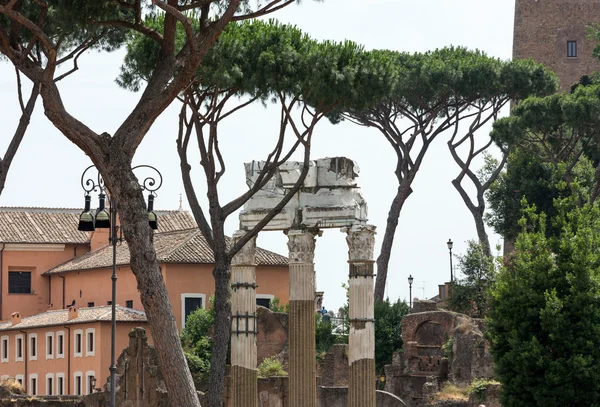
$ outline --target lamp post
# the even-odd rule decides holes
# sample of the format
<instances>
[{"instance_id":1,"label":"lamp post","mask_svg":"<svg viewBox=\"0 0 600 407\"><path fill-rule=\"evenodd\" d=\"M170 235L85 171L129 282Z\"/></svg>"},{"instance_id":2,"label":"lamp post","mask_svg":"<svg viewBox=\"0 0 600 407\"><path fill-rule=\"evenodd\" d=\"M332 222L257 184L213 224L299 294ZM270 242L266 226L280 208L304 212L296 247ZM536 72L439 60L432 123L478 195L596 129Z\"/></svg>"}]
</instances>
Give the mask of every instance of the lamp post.
<instances>
[{"instance_id":1,"label":"lamp post","mask_svg":"<svg viewBox=\"0 0 600 407\"><path fill-rule=\"evenodd\" d=\"M78 231L93 231L97 228L110 228L109 241L112 246L112 271L111 332L111 355L110 376L110 407L115 407L116 403L116 284L117 280L116 267L116 244L122 242L122 230L117 224L117 202L113 196L109 195L110 214L105 205L108 191L99 170L96 179L90 177L86 178L86 174L90 169L97 168L93 165L85 169L81 177L81 185L85 193L85 205L79 219ZM141 165L131 168L135 171L142 168L149 169L157 174L146 177L140 185L143 191L149 191L147 207L149 226L155 231L158 227L158 220L153 208L155 193L162 185L162 174L155 168L148 165ZM91 192L98 192L99 205L95 214L91 210Z\"/></svg>"},{"instance_id":2,"label":"lamp post","mask_svg":"<svg viewBox=\"0 0 600 407\"><path fill-rule=\"evenodd\" d=\"M414 280L411 274L408 278L409 288L409 307L411 311L412 309L412 284Z\"/></svg>"},{"instance_id":3,"label":"lamp post","mask_svg":"<svg viewBox=\"0 0 600 407\"><path fill-rule=\"evenodd\" d=\"M453 243L451 239L449 239L447 243L447 246L449 250L450 260L450 282L453 282L453 276L452 257L452 253Z\"/></svg>"}]
</instances>

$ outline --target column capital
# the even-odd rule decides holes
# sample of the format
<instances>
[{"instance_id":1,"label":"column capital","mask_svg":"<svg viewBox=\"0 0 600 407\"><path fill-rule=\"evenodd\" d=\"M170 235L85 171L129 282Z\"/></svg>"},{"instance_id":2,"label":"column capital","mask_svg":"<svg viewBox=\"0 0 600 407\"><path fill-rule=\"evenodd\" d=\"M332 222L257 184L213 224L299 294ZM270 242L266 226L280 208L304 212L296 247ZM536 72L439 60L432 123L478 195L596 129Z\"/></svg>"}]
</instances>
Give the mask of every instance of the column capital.
<instances>
[{"instance_id":1,"label":"column capital","mask_svg":"<svg viewBox=\"0 0 600 407\"><path fill-rule=\"evenodd\" d=\"M256 265L255 255L256 249L256 234L233 256L231 263L233 265L241 266L248 265ZM243 230L238 230L233 233L231 243L232 246L236 244L247 232Z\"/></svg>"},{"instance_id":2,"label":"column capital","mask_svg":"<svg viewBox=\"0 0 600 407\"><path fill-rule=\"evenodd\" d=\"M352 225L354 226L342 228L342 232L347 234L346 240L349 248L348 255L349 253L349 262L373 262L374 258L374 248L375 242L376 226L372 225Z\"/></svg>"},{"instance_id":3,"label":"column capital","mask_svg":"<svg viewBox=\"0 0 600 407\"><path fill-rule=\"evenodd\" d=\"M322 232L317 229L309 229L303 230L291 229L284 232L288 237L289 259L290 263L314 263L314 256L316 240L316 236L321 236Z\"/></svg>"}]
</instances>

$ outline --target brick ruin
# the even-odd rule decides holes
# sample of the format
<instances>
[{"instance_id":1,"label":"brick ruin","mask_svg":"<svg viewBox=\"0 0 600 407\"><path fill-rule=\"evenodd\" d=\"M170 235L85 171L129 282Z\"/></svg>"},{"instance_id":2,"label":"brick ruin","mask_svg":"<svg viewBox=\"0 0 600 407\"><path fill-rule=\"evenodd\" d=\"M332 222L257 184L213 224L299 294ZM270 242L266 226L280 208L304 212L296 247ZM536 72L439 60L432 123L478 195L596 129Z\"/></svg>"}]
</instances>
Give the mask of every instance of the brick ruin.
<instances>
[{"instance_id":1,"label":"brick ruin","mask_svg":"<svg viewBox=\"0 0 600 407\"><path fill-rule=\"evenodd\" d=\"M482 320L475 320L465 315L443 310L438 310L436 304L430 301L415 301L412 313L403 318L402 323L403 351L394 355L394 362L386 367L386 383L385 390L400 397L412 407L428 406L428 397L437 391L446 380L459 385L467 385L477 378L493 379L494 375L494 366L489 347L483 336L484 327Z\"/></svg>"}]
</instances>

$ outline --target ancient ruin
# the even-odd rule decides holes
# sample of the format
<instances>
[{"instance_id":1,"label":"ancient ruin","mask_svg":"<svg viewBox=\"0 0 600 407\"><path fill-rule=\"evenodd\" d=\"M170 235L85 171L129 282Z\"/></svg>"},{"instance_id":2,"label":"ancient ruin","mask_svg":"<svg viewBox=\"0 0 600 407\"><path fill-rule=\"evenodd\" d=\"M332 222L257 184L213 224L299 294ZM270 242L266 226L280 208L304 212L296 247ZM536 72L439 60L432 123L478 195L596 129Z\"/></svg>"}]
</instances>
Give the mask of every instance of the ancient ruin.
<instances>
[{"instance_id":1,"label":"ancient ruin","mask_svg":"<svg viewBox=\"0 0 600 407\"><path fill-rule=\"evenodd\" d=\"M438 391L444 382L448 381L459 386L469 385L475 379L490 379L494 377L494 366L488 344L483 337L484 321L471 318L462 314L438 309L433 301L415 301L412 314L405 316L402 321L402 330L403 346L402 353L395 354L393 364L386 366L386 383L385 390L398 396L412 407L429 406L429 397Z\"/></svg>"},{"instance_id":2,"label":"ancient ruin","mask_svg":"<svg viewBox=\"0 0 600 407\"><path fill-rule=\"evenodd\" d=\"M348 236L350 271L350 340L349 361L351 373L349 406L375 407L375 385L373 299L373 252L375 227L367 224L367 206L356 181L359 169L355 162L345 157L317 159L310 162L308 174L300 190L275 218L265 226L264 231L283 231L288 236L290 288L289 343L289 399L291 407L315 407L317 398L316 390L315 307L315 283L314 254L316 239L324 228L342 228ZM245 400L244 406L256 406L256 384L250 385L249 381L255 383L256 361L255 353L256 335L248 326L256 313L256 304L249 300L255 290L254 277L247 258L244 263L245 275L238 272L242 266L236 259L232 276L232 286L234 290L234 302L245 303L247 307L237 307L233 310L232 365L234 364L233 352L244 356L244 375L232 374L233 400ZM252 228L281 201L281 197L298 182L303 166L303 162L285 162L266 185L246 203L240 214L241 233ZM247 182L250 187L257 182L259 174L265 163L255 161L245 164ZM237 355L234 368L239 370ZM238 339L241 334L250 339Z\"/></svg>"}]
</instances>

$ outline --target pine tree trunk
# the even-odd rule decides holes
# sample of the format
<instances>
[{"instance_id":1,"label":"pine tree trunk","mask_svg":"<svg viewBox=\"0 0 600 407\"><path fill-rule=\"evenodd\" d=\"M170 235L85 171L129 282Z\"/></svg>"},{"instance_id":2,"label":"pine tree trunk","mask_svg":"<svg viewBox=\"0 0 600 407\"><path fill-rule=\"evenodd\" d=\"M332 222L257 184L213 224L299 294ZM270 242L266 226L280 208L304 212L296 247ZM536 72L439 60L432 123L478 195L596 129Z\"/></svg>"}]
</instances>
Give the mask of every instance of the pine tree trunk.
<instances>
[{"instance_id":1,"label":"pine tree trunk","mask_svg":"<svg viewBox=\"0 0 600 407\"><path fill-rule=\"evenodd\" d=\"M160 271L153 243L153 231L149 228L145 199L131 168L130 160L122 154L113 151L107 159L108 163L100 163L104 180L116 200L123 233L129 248L131 259L131 268L136 278L142 303L147 316L158 358L169 396L170 404L174 406L200 407L198 396L182 349L175 317L173 313L166 286Z\"/></svg>"},{"instance_id":2,"label":"pine tree trunk","mask_svg":"<svg viewBox=\"0 0 600 407\"><path fill-rule=\"evenodd\" d=\"M410 182L403 182L398 188L397 193L392 202L388 215L386 227L380 253L377 259L377 272L374 295L375 302L384 300L389 263L393 246L393 242L403 204L411 193Z\"/></svg>"},{"instance_id":3,"label":"pine tree trunk","mask_svg":"<svg viewBox=\"0 0 600 407\"><path fill-rule=\"evenodd\" d=\"M488 235L485 228L485 223L483 217L483 210L478 208L471 212L475 223L479 242L482 247L483 252L487 257L491 257L492 253Z\"/></svg>"},{"instance_id":4,"label":"pine tree trunk","mask_svg":"<svg viewBox=\"0 0 600 407\"><path fill-rule=\"evenodd\" d=\"M220 250L215 247L215 267L213 271L215 282L215 300L214 304L215 314L214 332L208 389L208 407L222 407L225 381L226 364L229 346L231 323L231 308L230 285L231 262L227 257L225 250Z\"/></svg>"}]
</instances>

